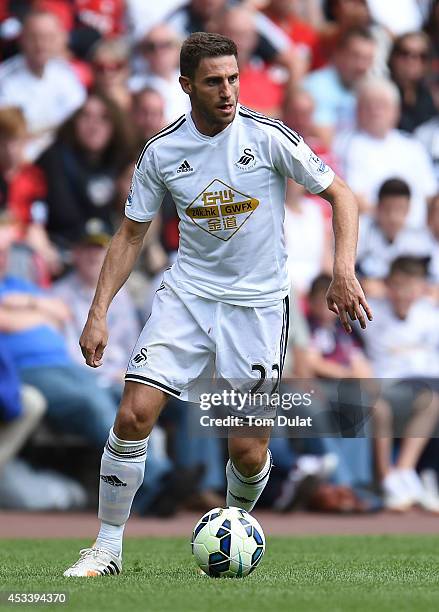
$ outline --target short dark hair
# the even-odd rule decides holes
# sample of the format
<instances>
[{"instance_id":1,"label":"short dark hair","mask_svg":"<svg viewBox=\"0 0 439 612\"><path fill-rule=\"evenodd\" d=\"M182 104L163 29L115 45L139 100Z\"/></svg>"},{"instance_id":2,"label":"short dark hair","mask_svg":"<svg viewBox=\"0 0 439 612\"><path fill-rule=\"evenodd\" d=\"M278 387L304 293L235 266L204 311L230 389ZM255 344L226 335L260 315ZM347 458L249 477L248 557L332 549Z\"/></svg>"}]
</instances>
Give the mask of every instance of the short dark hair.
<instances>
[{"instance_id":1,"label":"short dark hair","mask_svg":"<svg viewBox=\"0 0 439 612\"><path fill-rule=\"evenodd\" d=\"M345 48L353 39L358 38L372 42L375 42L375 39L371 31L366 27L355 27L349 29L342 34L339 38L337 42L336 48L339 50Z\"/></svg>"},{"instance_id":2,"label":"short dark hair","mask_svg":"<svg viewBox=\"0 0 439 612\"><path fill-rule=\"evenodd\" d=\"M312 282L309 292L309 297L314 297L319 294L323 292L326 294L327 290L328 290L332 280L332 278L329 274L322 273L317 276Z\"/></svg>"},{"instance_id":3,"label":"short dark hair","mask_svg":"<svg viewBox=\"0 0 439 612\"><path fill-rule=\"evenodd\" d=\"M404 197L410 199L411 195L411 191L409 186L403 179L391 178L393 179L386 180L381 186L378 193L378 201L380 202L383 198L388 197L393 197L397 196Z\"/></svg>"},{"instance_id":4,"label":"short dark hair","mask_svg":"<svg viewBox=\"0 0 439 612\"><path fill-rule=\"evenodd\" d=\"M399 256L392 262L389 273L389 277L397 273L402 273L408 276L419 278L426 278L428 273L428 265L431 258L428 257Z\"/></svg>"},{"instance_id":5,"label":"short dark hair","mask_svg":"<svg viewBox=\"0 0 439 612\"><path fill-rule=\"evenodd\" d=\"M238 53L236 45L234 41L220 34L203 32L195 32L186 39L183 44L180 53L180 69L181 75L192 79L202 59L209 57L234 56L237 58Z\"/></svg>"}]
</instances>

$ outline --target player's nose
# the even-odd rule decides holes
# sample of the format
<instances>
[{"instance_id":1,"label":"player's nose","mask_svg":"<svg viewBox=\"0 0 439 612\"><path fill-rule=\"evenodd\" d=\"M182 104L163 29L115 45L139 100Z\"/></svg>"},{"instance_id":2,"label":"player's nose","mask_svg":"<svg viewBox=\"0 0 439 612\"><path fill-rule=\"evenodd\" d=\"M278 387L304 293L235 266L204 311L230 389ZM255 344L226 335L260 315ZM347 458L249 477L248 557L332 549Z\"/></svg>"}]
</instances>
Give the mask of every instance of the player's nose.
<instances>
[{"instance_id":1,"label":"player's nose","mask_svg":"<svg viewBox=\"0 0 439 612\"><path fill-rule=\"evenodd\" d=\"M225 99L230 99L232 95L232 90L230 84L229 85L228 81L225 81L222 86L221 90L220 91L220 96Z\"/></svg>"}]
</instances>

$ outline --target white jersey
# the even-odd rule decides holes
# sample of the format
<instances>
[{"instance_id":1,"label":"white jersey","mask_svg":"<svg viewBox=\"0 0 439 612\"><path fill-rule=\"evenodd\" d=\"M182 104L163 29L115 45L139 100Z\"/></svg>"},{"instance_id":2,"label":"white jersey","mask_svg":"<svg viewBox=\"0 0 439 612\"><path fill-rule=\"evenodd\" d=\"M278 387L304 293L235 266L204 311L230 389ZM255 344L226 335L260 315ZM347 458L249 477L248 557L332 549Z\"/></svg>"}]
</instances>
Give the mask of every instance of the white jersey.
<instances>
[{"instance_id":1,"label":"white jersey","mask_svg":"<svg viewBox=\"0 0 439 612\"><path fill-rule=\"evenodd\" d=\"M312 194L320 193L332 183L335 173L317 157L298 134L286 127L281 121L272 119L238 105L235 119L224 130L212 137L201 134L195 126L190 113L184 115L147 142L137 162L125 210L126 217L144 223L153 219L159 208L167 189L174 198L179 216L180 244L176 262L164 277L165 282L202 297L242 306L268 306L285 297L289 290L286 253L283 229L286 177L290 177L307 188Z\"/></svg>"}]
</instances>

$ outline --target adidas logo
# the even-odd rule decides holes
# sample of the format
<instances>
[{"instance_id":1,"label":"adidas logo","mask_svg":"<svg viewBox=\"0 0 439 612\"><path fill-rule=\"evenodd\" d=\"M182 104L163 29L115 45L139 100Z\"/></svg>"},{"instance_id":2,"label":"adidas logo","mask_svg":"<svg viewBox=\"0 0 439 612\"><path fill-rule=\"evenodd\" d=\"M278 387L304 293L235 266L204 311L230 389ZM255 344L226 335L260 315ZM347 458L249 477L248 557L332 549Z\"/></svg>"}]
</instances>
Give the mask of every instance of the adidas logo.
<instances>
[{"instance_id":1,"label":"adidas logo","mask_svg":"<svg viewBox=\"0 0 439 612\"><path fill-rule=\"evenodd\" d=\"M112 486L119 487L126 487L128 484L122 481L115 475L107 476L109 475L101 475L100 477L103 481Z\"/></svg>"},{"instance_id":2,"label":"adidas logo","mask_svg":"<svg viewBox=\"0 0 439 612\"><path fill-rule=\"evenodd\" d=\"M240 502L248 503L252 503L256 500L250 500L246 498L234 495L230 490L229 493L235 500L236 500Z\"/></svg>"},{"instance_id":3,"label":"adidas logo","mask_svg":"<svg viewBox=\"0 0 439 612\"><path fill-rule=\"evenodd\" d=\"M190 165L188 161L186 160L184 160L177 170L177 173L182 173L193 172L194 170Z\"/></svg>"}]
</instances>

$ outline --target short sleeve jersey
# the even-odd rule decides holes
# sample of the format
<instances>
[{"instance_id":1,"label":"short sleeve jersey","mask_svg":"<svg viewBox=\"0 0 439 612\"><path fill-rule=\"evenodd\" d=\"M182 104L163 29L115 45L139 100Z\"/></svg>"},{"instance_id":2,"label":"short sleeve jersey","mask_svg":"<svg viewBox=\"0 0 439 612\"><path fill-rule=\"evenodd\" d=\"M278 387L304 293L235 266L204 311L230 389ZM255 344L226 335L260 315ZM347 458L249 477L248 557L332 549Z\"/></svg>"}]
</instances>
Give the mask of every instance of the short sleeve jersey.
<instances>
[{"instance_id":1,"label":"short sleeve jersey","mask_svg":"<svg viewBox=\"0 0 439 612\"><path fill-rule=\"evenodd\" d=\"M239 104L233 122L215 136L206 136L198 131L189 113L181 117L147 142L135 167L131 188L125 207L126 217L143 223L152 220L157 212L167 189L172 194L180 220L180 243L176 262L165 275L165 282L205 298L243 306L265 306L273 304L287 295L289 288L287 261L283 228L286 178L290 177L314 194L322 192L333 182L334 173L305 143L301 137L278 120L266 117Z\"/></svg>"}]
</instances>

